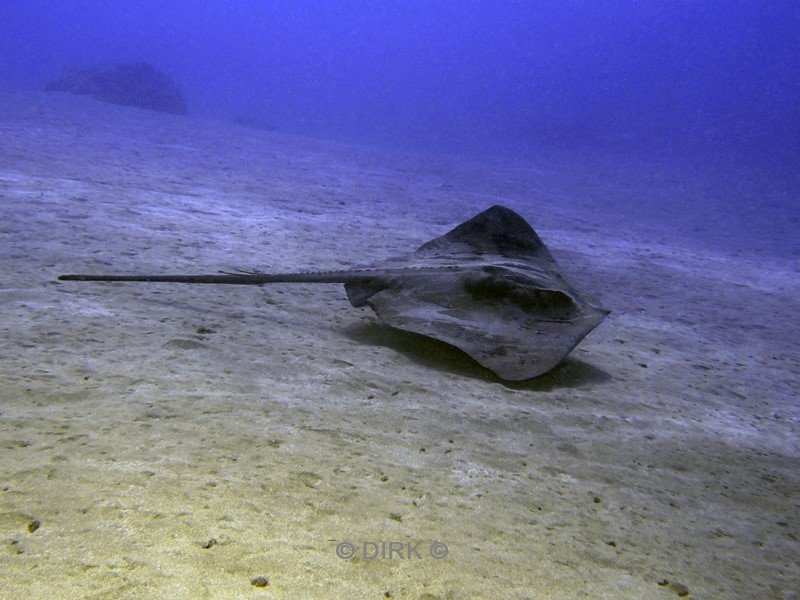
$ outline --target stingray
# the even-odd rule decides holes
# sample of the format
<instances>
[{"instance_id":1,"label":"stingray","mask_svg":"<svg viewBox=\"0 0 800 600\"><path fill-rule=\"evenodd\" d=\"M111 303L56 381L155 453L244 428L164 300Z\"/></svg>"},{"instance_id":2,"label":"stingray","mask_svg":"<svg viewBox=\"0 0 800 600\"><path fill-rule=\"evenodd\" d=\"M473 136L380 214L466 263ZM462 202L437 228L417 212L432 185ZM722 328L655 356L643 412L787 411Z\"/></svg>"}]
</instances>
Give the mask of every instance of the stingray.
<instances>
[{"instance_id":1,"label":"stingray","mask_svg":"<svg viewBox=\"0 0 800 600\"><path fill-rule=\"evenodd\" d=\"M364 267L333 271L284 273L242 272L190 275L63 275L58 278L65 281L83 281L261 285L276 283L342 283L353 307L369 306L382 322L394 328L436 339L456 347L504 380L521 380L536 377L554 368L609 312L593 297L569 282L547 248L531 226L518 214L503 206L493 206L443 235L424 244L412 253L395 257Z\"/></svg>"}]
</instances>

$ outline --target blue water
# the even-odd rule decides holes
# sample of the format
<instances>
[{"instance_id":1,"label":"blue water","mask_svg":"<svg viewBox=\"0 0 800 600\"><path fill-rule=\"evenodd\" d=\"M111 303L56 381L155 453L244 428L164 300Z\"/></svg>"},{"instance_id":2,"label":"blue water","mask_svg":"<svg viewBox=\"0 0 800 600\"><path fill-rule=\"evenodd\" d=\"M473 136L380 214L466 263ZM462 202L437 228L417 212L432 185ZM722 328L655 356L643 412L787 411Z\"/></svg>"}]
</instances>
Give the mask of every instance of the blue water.
<instances>
[{"instance_id":1,"label":"blue water","mask_svg":"<svg viewBox=\"0 0 800 600\"><path fill-rule=\"evenodd\" d=\"M37 90L69 69L103 63L147 61L175 79L182 88L194 117L228 120L244 117L285 132L427 151L455 152L466 155L524 158L554 147L565 151L622 152L704 161L713 166L743 164L777 170L776 194L766 199L774 222L800 230L796 190L800 158L800 4L795 0L628 0L377 0L205 1L5 0L0 7L0 90ZM796 244L785 243L790 253L799 251ZM730 166L732 178L740 175L738 168Z\"/></svg>"}]
</instances>

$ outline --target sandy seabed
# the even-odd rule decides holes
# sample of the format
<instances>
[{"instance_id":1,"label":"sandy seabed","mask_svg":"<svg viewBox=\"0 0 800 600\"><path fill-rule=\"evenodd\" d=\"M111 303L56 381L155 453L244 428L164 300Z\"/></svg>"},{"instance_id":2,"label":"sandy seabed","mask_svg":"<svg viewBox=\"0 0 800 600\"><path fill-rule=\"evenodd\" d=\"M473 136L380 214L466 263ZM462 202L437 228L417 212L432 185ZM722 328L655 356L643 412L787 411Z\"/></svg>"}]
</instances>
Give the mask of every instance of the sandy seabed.
<instances>
[{"instance_id":1,"label":"sandy seabed","mask_svg":"<svg viewBox=\"0 0 800 600\"><path fill-rule=\"evenodd\" d=\"M59 95L0 95L0 573L2 598L579 598L797 598L800 587L800 411L796 397L800 384L800 279L796 265L761 256L692 248L656 222L633 229L639 197L700 198L714 184L701 173L634 160L555 159L516 165L376 150L140 111ZM340 268L407 252L493 204L505 204L530 220L572 278L599 296L613 312L553 373L527 382L506 384L452 348L380 326L371 311L351 308L340 285L199 286L57 282L57 275L72 272L209 272L240 267L281 271ZM343 543L353 544L355 558L339 558Z\"/></svg>"}]
</instances>

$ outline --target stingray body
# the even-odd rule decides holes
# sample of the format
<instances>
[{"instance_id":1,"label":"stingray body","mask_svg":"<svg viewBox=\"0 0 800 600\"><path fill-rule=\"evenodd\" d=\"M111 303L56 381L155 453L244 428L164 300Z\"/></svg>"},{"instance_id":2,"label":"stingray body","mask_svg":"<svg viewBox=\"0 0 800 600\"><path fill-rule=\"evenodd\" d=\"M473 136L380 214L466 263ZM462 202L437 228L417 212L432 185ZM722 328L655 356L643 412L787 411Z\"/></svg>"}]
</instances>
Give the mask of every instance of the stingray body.
<instances>
[{"instance_id":1,"label":"stingray body","mask_svg":"<svg viewBox=\"0 0 800 600\"><path fill-rule=\"evenodd\" d=\"M369 267L338 271L274 274L254 272L208 275L63 275L58 279L72 281L171 282L176 283L262 285L272 283L343 283L349 300L354 307L369 306L381 321L392 327L440 340L460 349L505 380L522 380L541 375L556 366L609 313L594 298L567 281L559 266L534 230L521 216L503 206L494 206L458 226L447 234L427 242L413 253L388 259Z\"/></svg>"}]
</instances>

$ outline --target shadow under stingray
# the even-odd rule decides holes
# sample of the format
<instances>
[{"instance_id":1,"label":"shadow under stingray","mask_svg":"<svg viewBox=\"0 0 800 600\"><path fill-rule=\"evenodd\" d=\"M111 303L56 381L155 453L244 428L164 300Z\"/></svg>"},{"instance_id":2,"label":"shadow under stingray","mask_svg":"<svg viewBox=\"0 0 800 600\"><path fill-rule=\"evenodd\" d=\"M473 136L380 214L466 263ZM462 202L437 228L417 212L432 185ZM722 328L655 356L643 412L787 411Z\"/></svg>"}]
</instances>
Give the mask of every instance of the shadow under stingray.
<instances>
[{"instance_id":1,"label":"shadow under stingray","mask_svg":"<svg viewBox=\"0 0 800 600\"><path fill-rule=\"evenodd\" d=\"M531 379L519 381L504 380L487 368L483 367L463 351L444 342L418 334L395 329L378 322L356 323L344 328L343 333L351 339L361 344L384 347L397 351L413 362L427 368L480 380L498 383L515 390L546 391L565 388L574 388L592 384L601 384L610 380L611 376L603 370L584 362L569 357L551 371Z\"/></svg>"}]
</instances>

